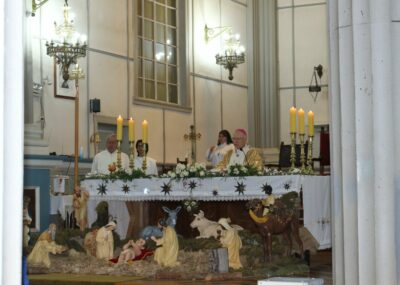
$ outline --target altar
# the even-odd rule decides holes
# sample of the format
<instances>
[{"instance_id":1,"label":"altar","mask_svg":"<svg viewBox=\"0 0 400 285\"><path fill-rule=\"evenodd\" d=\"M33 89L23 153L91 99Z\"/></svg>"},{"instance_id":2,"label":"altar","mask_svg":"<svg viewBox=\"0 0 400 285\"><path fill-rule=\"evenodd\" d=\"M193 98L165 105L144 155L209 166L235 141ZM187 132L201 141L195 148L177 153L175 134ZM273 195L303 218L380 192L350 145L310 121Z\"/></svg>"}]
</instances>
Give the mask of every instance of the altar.
<instances>
[{"instance_id":1,"label":"altar","mask_svg":"<svg viewBox=\"0 0 400 285\"><path fill-rule=\"evenodd\" d=\"M330 188L330 176L323 176L282 175L278 176L225 177L175 179L164 178L135 179L131 181L116 180L86 179L80 184L89 192L90 196L88 203L88 221L90 226L96 219L95 206L101 201L107 201L110 215L117 220L118 225L116 230L121 238L125 238L128 233L132 234L131 227L136 226L136 230L147 225L155 225L158 218L164 216L160 206L165 204L173 206L182 205L182 201L194 200L200 202L200 209L204 210L206 217L212 220L226 215L230 216L232 222L240 225L246 229L254 224L250 219L244 205L245 201L257 198L261 199L266 197L266 186L272 187L274 195L278 196L292 191L301 192L303 199L304 225L318 241L321 249L331 247ZM189 225L193 216L184 209L178 214L177 232L181 231L191 234ZM228 205L226 211L222 210L222 205Z\"/></svg>"}]
</instances>

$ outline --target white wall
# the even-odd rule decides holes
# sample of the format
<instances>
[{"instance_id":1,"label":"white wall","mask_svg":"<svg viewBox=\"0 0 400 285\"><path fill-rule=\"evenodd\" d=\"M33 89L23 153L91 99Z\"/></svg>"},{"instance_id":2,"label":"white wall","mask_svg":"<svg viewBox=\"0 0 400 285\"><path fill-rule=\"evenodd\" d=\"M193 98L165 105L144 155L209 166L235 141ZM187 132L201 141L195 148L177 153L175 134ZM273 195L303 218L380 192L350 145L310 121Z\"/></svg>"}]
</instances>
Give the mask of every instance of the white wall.
<instances>
[{"instance_id":1,"label":"white wall","mask_svg":"<svg viewBox=\"0 0 400 285\"><path fill-rule=\"evenodd\" d=\"M136 122L136 139L141 137L140 122L144 119L149 120L149 130L150 156L161 162L176 162L177 157L184 158L190 149L190 144L183 139L184 134L188 133L190 125L195 124L197 130L202 136L197 147L197 161L204 161L205 150L216 142L218 131L225 128L231 131L238 127L248 128L247 107L247 62L234 70L234 78L232 82L227 79L228 71L215 64L215 55L221 46L222 38L217 38L206 44L204 38L204 29L205 23L210 27L232 25L234 32L240 33L242 43L246 46L246 1L216 0L195 0L187 1L188 24L187 28L190 75L189 95L191 104L191 111L177 111L160 107L149 107L134 103L136 85L135 74L135 40L134 33L136 24L133 6L137 2L132 0L109 1L105 0L90 0L86 1L70 0L69 4L76 16L77 31L88 34L88 53L86 58L78 60L87 77L80 81L80 130L79 145L83 146L86 155L93 156L93 147L88 140L93 131L92 115L88 111L88 103L91 98L101 99L101 116L113 119L120 114L126 118L132 116ZM54 97L54 85L46 85L44 89L45 117L46 117L45 138L49 145L48 149L59 154L73 154L74 138L74 101ZM35 16L30 19L35 35L33 49L34 64L33 68L34 76L40 82L46 77L53 78L53 61L46 53L44 45L50 34L53 21L61 22L63 0L54 0L43 6ZM36 153L34 148L30 153Z\"/></svg>"},{"instance_id":2,"label":"white wall","mask_svg":"<svg viewBox=\"0 0 400 285\"><path fill-rule=\"evenodd\" d=\"M326 0L277 0L278 11L277 15L278 33L279 86L280 101L280 125L281 141L289 143L290 139L289 128L289 108L294 105L298 108L302 108L307 112L311 109L315 114L315 125L325 125L329 123L328 94L328 42ZM311 79L313 67L320 64L323 66L322 86L322 91L319 93L315 102L309 93L308 89Z\"/></svg>"}]
</instances>

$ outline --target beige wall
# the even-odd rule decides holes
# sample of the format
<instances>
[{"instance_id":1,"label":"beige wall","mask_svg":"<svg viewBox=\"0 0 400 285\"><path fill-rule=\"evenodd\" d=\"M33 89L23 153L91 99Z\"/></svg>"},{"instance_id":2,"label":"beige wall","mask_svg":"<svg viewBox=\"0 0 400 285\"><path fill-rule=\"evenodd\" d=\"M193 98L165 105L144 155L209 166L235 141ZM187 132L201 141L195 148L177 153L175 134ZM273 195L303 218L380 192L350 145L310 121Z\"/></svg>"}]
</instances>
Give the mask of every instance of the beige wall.
<instances>
[{"instance_id":1,"label":"beige wall","mask_svg":"<svg viewBox=\"0 0 400 285\"><path fill-rule=\"evenodd\" d=\"M289 108L294 105L298 108L302 108L307 112L311 109L315 114L315 124L324 125L329 124L328 99L328 46L326 0L277 0L278 34L278 49L279 71L279 80L278 84L280 100L280 125L281 141L290 142L289 127ZM315 102L309 93L308 88L311 79L313 67L320 64L323 66L322 91L319 93Z\"/></svg>"},{"instance_id":2,"label":"beige wall","mask_svg":"<svg viewBox=\"0 0 400 285\"><path fill-rule=\"evenodd\" d=\"M184 158L190 150L190 144L183 139L184 134L188 133L190 125L195 124L197 130L202 136L197 147L197 161L204 161L204 154L207 148L216 142L217 134L220 129L227 129L232 132L237 127L248 128L252 110L248 110L249 91L248 72L251 62L247 62L234 69L234 81L228 81L228 71L215 64L215 55L222 45L222 38L218 37L206 43L204 37L204 26L232 26L234 32L240 33L242 42L247 50L252 50L252 41L245 36L251 29L249 25L247 1L227 0L188 0L186 10L188 22L187 28L188 46L189 86L190 110L180 111L159 107L152 107L136 104L134 100L136 87L135 74L136 63L135 52L135 26L133 0L89 0L85 1L70 0L69 4L76 15L76 27L79 32L87 34L89 46L87 57L78 61L86 74L86 78L80 81L80 132L79 145L84 146L85 156L93 156L93 147L88 140L93 131L93 119L88 110L89 99L96 98L101 99L101 116L113 119L120 114L126 118L132 116L136 121L136 138L141 137L140 122L146 118L149 122L151 151L149 155L161 162L175 162L177 157ZM327 50L326 1L294 1L296 6L292 8L293 0L277 0L278 32L279 104L281 140L288 142L288 108L294 104L305 109L315 111L315 124L328 124L328 110L327 73L328 67ZM54 84L44 86L44 105L46 122L44 139L49 145L48 150L63 154L73 154L74 105L72 100L54 98ZM54 0L49 2L40 9L36 16L29 19L32 30L33 65L34 81L42 81L47 77L53 82L53 59L46 55L45 43L51 34L54 20L61 21L63 0ZM311 78L312 68L319 64L324 65L323 88L315 103L312 99L307 90ZM40 153L39 148L30 148L30 153Z\"/></svg>"},{"instance_id":3,"label":"beige wall","mask_svg":"<svg viewBox=\"0 0 400 285\"><path fill-rule=\"evenodd\" d=\"M90 136L93 131L93 117L88 111L88 99L97 98L101 100L101 117L114 118L120 114L126 118L132 116L136 122L136 138L141 137L140 122L145 118L149 123L149 142L151 146L151 156L161 162L175 162L177 157L184 158L190 150L190 144L183 137L193 123L202 136L197 148L197 161L204 161L204 155L207 148L216 142L218 131L224 127L232 131L237 127L247 128L247 62L234 70L234 80L229 83L227 71L215 64L215 55L219 49L222 41L220 37L206 43L204 39L204 27L206 23L210 27L232 25L234 31L240 33L242 42L246 47L246 1L217 0L199 0L187 1L188 31L188 43L190 75L189 93L191 105L191 111L178 111L160 107L151 107L135 104L135 40L134 34L135 26L133 5L137 1L121 0L116 1L98 0L85 1L71 0L69 4L76 15L76 27L79 32L87 34L89 47L87 57L78 61L86 74L86 78L80 81L80 132L79 145L83 145L86 155L93 156L93 145L88 149ZM48 149L59 154L73 154L74 108L74 101L54 97L54 85L44 85L44 97L46 124L44 136L49 145ZM53 79L53 69L52 60L46 53L44 43L50 36L53 20L61 21L63 1L55 0L43 6L34 18L30 18L34 25L37 38L33 53L36 60L33 70L39 81L47 76ZM36 153L34 148L30 153Z\"/></svg>"}]
</instances>

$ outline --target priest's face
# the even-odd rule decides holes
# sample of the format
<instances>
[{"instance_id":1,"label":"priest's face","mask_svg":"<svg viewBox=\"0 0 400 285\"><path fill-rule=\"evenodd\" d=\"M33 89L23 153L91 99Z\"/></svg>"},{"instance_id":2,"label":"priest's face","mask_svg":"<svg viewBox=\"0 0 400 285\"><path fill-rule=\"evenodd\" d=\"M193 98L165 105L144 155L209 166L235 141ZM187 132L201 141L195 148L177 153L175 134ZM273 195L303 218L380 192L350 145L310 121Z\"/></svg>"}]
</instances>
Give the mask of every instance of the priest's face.
<instances>
[{"instance_id":1,"label":"priest's face","mask_svg":"<svg viewBox=\"0 0 400 285\"><path fill-rule=\"evenodd\" d=\"M242 148L246 145L247 141L247 136L241 132L237 131L235 131L235 132L232 139L233 141L233 143L236 149L238 149Z\"/></svg>"},{"instance_id":2,"label":"priest's face","mask_svg":"<svg viewBox=\"0 0 400 285\"><path fill-rule=\"evenodd\" d=\"M108 151L108 152L112 153L116 150L117 146L117 141L115 136L110 136L106 142L106 147Z\"/></svg>"}]
</instances>

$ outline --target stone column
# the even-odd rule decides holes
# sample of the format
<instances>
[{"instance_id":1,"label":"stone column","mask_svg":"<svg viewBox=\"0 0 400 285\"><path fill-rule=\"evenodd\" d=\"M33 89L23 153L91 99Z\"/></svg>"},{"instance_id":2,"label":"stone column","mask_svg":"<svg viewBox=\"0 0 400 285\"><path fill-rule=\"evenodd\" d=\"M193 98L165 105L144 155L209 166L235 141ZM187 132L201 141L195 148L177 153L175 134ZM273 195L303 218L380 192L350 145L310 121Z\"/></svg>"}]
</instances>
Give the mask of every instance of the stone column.
<instances>
[{"instance_id":1,"label":"stone column","mask_svg":"<svg viewBox=\"0 0 400 285\"><path fill-rule=\"evenodd\" d=\"M330 96L332 147L331 151L332 165L333 236L334 274L335 284L396 284L396 247L395 238L396 224L395 189L395 166L394 162L395 142L395 132L392 127L399 101L395 101L396 95L390 81L399 81L392 72L392 41L397 35L391 33L391 11L394 1L340 0L329 2L330 62L331 67L330 82Z\"/></svg>"},{"instance_id":2,"label":"stone column","mask_svg":"<svg viewBox=\"0 0 400 285\"><path fill-rule=\"evenodd\" d=\"M22 255L22 236L23 168L23 136L24 116L23 97L24 93L23 86L23 17L25 12L23 1L5 0L0 0L0 114L0 207L1 211L0 218L0 234L1 238L0 247L1 260L0 271L0 284L20 284L22 277L21 271Z\"/></svg>"}]
</instances>

